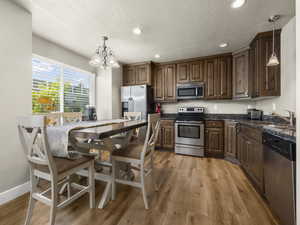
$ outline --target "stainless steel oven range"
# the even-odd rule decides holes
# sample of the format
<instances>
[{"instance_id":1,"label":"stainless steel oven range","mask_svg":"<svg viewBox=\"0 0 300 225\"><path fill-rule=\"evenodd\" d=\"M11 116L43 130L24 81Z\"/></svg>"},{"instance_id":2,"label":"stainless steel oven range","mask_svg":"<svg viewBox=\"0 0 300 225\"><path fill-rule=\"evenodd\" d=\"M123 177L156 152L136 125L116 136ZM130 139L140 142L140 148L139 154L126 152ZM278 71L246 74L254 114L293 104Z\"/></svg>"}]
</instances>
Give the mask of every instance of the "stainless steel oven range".
<instances>
[{"instance_id":1,"label":"stainless steel oven range","mask_svg":"<svg viewBox=\"0 0 300 225\"><path fill-rule=\"evenodd\" d=\"M178 115L176 119L175 126L175 153L180 154L198 156L204 156L204 123L203 119L204 109L203 107L179 107L178 110Z\"/></svg>"}]
</instances>

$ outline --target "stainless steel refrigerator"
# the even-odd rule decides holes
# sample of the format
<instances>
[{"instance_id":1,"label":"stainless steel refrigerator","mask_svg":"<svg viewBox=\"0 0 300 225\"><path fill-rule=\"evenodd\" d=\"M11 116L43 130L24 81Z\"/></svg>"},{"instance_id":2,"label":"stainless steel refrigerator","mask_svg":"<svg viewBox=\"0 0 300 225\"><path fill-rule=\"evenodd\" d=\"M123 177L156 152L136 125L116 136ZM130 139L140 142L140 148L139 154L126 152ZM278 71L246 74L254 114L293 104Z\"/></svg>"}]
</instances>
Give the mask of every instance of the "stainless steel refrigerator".
<instances>
[{"instance_id":1,"label":"stainless steel refrigerator","mask_svg":"<svg viewBox=\"0 0 300 225\"><path fill-rule=\"evenodd\" d=\"M152 88L146 85L138 85L134 86L125 86L121 87L121 94L122 110L122 114L124 117L124 112L141 112L142 114L142 119L146 119L148 113L153 113L154 111L153 93Z\"/></svg>"}]
</instances>

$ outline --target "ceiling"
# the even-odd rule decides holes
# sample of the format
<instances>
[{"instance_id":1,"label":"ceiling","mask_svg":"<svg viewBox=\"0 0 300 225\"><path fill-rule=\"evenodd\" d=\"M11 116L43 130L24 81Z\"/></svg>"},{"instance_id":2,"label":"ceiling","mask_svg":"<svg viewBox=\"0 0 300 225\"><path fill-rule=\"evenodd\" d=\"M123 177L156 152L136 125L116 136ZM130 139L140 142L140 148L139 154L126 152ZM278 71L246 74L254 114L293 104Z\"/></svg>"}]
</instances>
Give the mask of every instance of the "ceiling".
<instances>
[{"instance_id":1,"label":"ceiling","mask_svg":"<svg viewBox=\"0 0 300 225\"><path fill-rule=\"evenodd\" d=\"M20 5L32 12L33 18L33 32L40 36L87 57L91 57L100 41L100 36L105 35L109 36L108 44L114 51L119 60L127 63L151 60L156 61L169 61L179 59L190 58L234 51L246 46L256 33L261 31L270 30L271 26L267 21L268 17L274 14L282 15L279 26L280 27L287 23L295 13L295 0L249 0L242 8L234 9L230 8L230 0L113 0L31 0L14 0ZM139 25L143 31L141 35L137 36L132 33L132 29ZM218 45L224 41L230 45L222 50ZM156 53L161 54L159 59L153 58Z\"/></svg>"}]
</instances>

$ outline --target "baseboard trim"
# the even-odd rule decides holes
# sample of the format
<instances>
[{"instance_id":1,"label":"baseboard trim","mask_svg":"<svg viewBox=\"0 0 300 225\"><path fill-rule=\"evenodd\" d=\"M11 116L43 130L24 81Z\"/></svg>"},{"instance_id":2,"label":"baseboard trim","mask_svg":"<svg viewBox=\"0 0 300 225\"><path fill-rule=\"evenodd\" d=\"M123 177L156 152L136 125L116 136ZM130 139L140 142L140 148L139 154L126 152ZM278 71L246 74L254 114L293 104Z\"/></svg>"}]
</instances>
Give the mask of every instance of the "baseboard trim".
<instances>
[{"instance_id":1,"label":"baseboard trim","mask_svg":"<svg viewBox=\"0 0 300 225\"><path fill-rule=\"evenodd\" d=\"M0 194L0 205L2 205L24 194L28 192L29 192L30 188L30 182L26 182L26 183L19 185L1 193Z\"/></svg>"}]
</instances>

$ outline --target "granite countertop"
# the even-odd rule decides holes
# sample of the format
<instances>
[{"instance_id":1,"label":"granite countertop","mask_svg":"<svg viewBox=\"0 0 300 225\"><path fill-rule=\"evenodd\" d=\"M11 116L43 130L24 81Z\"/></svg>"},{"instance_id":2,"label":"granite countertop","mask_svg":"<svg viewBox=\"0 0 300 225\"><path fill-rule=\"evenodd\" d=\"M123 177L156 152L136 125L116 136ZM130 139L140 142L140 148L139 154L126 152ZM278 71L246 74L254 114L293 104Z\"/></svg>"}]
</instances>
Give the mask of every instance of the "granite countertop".
<instances>
[{"instance_id":1,"label":"granite countertop","mask_svg":"<svg viewBox=\"0 0 300 225\"><path fill-rule=\"evenodd\" d=\"M255 120L251 120L247 119L247 115L245 114L205 114L203 118L205 120L222 120L226 121L227 120L234 121L241 124L255 128L262 129L263 131L268 133L279 137L285 140L290 141L296 143L296 130L289 127L287 123L281 119L277 117L269 116L264 116L264 120L263 121ZM161 114L161 119L166 120L175 120L177 115L176 113L170 113L166 114Z\"/></svg>"}]
</instances>

